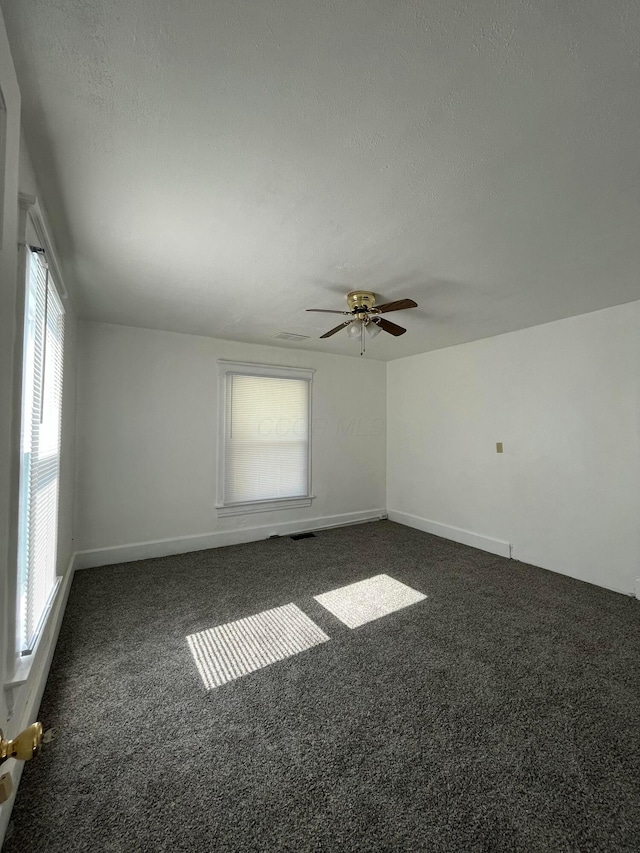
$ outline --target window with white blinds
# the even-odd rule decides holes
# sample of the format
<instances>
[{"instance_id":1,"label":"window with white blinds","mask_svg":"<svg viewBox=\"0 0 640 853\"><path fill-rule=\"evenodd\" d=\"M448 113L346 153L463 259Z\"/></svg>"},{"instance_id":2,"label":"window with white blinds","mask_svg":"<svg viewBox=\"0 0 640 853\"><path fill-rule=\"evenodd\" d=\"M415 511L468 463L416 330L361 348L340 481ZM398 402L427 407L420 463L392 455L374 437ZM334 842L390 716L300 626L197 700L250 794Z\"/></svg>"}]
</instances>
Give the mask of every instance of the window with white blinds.
<instances>
[{"instance_id":1,"label":"window with white blinds","mask_svg":"<svg viewBox=\"0 0 640 853\"><path fill-rule=\"evenodd\" d=\"M64 309L43 258L37 252L30 252L28 262L24 341L21 447L20 511L18 560L19 570L19 625L21 652L26 655L33 649L57 583L56 562L58 502L60 455L64 333Z\"/></svg>"},{"instance_id":2,"label":"window with white blinds","mask_svg":"<svg viewBox=\"0 0 640 853\"><path fill-rule=\"evenodd\" d=\"M224 402L221 429L222 436L221 469L219 480L219 514L232 514L310 504L310 448L311 370L221 362L221 398Z\"/></svg>"}]
</instances>

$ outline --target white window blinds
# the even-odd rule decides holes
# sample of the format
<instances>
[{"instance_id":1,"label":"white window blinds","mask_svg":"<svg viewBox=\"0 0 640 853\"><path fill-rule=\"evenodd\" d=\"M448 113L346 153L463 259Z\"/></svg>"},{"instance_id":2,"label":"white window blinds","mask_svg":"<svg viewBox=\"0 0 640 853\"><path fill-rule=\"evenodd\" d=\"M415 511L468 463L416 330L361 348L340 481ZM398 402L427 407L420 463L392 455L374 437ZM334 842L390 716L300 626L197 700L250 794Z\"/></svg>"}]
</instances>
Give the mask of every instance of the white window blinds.
<instances>
[{"instance_id":1,"label":"white window blinds","mask_svg":"<svg viewBox=\"0 0 640 853\"><path fill-rule=\"evenodd\" d=\"M21 448L20 517L19 532L19 619L21 651L28 654L33 648L56 584L57 513L60 453L64 331L64 309L45 264L36 252L29 255L25 315Z\"/></svg>"},{"instance_id":2,"label":"white window blinds","mask_svg":"<svg viewBox=\"0 0 640 853\"><path fill-rule=\"evenodd\" d=\"M306 378L288 378L284 376L252 375L248 373L226 372L225 377L224 461L223 494L223 505L246 503L308 496L310 491L309 474L310 432L310 380Z\"/></svg>"}]
</instances>

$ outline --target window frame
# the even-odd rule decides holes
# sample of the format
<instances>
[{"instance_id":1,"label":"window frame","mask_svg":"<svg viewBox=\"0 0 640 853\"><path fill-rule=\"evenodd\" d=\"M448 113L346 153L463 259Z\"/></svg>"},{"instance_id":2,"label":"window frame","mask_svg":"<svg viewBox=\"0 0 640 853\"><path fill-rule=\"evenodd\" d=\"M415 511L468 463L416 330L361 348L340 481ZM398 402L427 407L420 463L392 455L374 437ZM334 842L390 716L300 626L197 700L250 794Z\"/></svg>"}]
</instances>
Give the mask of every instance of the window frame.
<instances>
[{"instance_id":1,"label":"window frame","mask_svg":"<svg viewBox=\"0 0 640 853\"><path fill-rule=\"evenodd\" d=\"M219 518L253 513L283 510L311 506L314 497L312 489L312 400L313 376L315 369L256 363L240 362L223 359L218 359L218 415L216 497L215 510ZM286 498L272 498L252 501L234 502L226 502L224 498L224 488L226 465L226 420L227 376L243 375L272 378L295 379L309 382L308 407L308 422L307 477L308 495Z\"/></svg>"},{"instance_id":2,"label":"window frame","mask_svg":"<svg viewBox=\"0 0 640 853\"><path fill-rule=\"evenodd\" d=\"M9 574L7 585L6 610L8 647L7 652L7 670L3 684L9 718L14 714L19 691L28 680L34 666L39 666L51 649L50 643L55 622L69 589L69 568L56 563L56 582L47 606L31 654L22 655L19 613L20 605L18 546L20 477L18 460L21 456L22 399L24 375L24 338L26 299L28 283L30 245L36 245L45 249L46 256L65 315L68 316L68 295L42 209L36 196L19 191L18 196L18 246L16 315L15 368L14 406L17 414L14 425L14 439L16 443L16 460L14 476L15 502L12 507L12 514L15 521L15 537L10 538L10 551L13 569ZM63 387L60 465L62 470L65 453L64 446L65 424L65 391ZM65 334L63 357L63 385L67 370L67 338ZM60 513L58 508L58 531Z\"/></svg>"},{"instance_id":3,"label":"window frame","mask_svg":"<svg viewBox=\"0 0 640 853\"><path fill-rule=\"evenodd\" d=\"M27 429L31 434L31 424L24 423L26 394L29 381L27 355L29 349L28 334L28 310L32 281L32 263L42 264L41 257L30 247L26 247L23 325L20 455L17 575L16 648L22 658L33 657L48 620L62 577L58 563L58 542L60 507L60 487L62 444L62 423L64 392L65 332L66 311L61 292L45 255L46 287L55 293L62 321L61 350L61 370L58 425L54 534L53 554L54 558L54 579L38 617L36 626L30 635L25 635L24 615L21 604L23 576L27 571L28 555L27 544L30 516L29 498L30 474L25 477L24 456L24 440ZM45 311L43 333L43 353L41 369L44 374L46 354L50 347L48 343L49 327ZM46 295L44 300L48 301L50 297Z\"/></svg>"}]
</instances>

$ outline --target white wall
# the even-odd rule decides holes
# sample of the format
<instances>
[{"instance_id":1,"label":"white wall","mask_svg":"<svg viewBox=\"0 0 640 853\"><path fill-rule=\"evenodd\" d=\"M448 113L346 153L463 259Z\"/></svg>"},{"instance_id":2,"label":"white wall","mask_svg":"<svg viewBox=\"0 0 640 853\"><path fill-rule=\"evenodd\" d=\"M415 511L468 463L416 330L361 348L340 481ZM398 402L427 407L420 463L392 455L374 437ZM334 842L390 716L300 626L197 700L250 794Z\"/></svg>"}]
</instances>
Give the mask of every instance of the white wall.
<instances>
[{"instance_id":1,"label":"white wall","mask_svg":"<svg viewBox=\"0 0 640 853\"><path fill-rule=\"evenodd\" d=\"M2 17L0 12L0 86L6 108L6 130L4 151L0 143L0 168L4 172L0 185L4 192L0 249L0 591L0 666L3 688L15 683L13 689L0 689L0 725L6 736L12 737L36 718L53 651L68 588L68 576L61 585L49 620L32 659L20 659L15 640L17 600L17 535L19 488L20 418L25 281L25 251L18 246L25 238L25 212L19 210L19 192L35 196L41 208L40 221L46 223L43 201L39 194L37 181L20 128L20 96ZM72 299L65 300L67 337L65 350L59 528L57 574L66 575L72 550L71 530L74 483L75 446L75 336L76 320ZM0 806L0 845L5 832L14 798ZM10 772L17 787L23 763L10 761L2 765L2 772Z\"/></svg>"},{"instance_id":2,"label":"white wall","mask_svg":"<svg viewBox=\"0 0 640 853\"><path fill-rule=\"evenodd\" d=\"M640 576L640 464L639 445L640 343L640 302L636 302L480 341L394 361L388 364L388 508L391 516L424 529L438 529L420 519L512 543L514 558L626 593L633 593L635 577ZM454 530L447 534L464 541L464 534ZM504 442L504 454L497 454L495 443Z\"/></svg>"},{"instance_id":3,"label":"white wall","mask_svg":"<svg viewBox=\"0 0 640 853\"><path fill-rule=\"evenodd\" d=\"M0 88L6 108L5 145L0 141L0 169L3 173L0 190L5 195L0 200L2 207L0 242L0 587L2 591L0 645L0 665L4 681L14 664L13 655L14 648L12 610L15 611L15 554L11 543L16 541L14 522L17 499L17 464L16 427L19 414L15 409L15 397L17 373L15 352L18 332L18 174L20 131L20 95L2 17L0 11ZM8 714L4 691L0 691L0 728L6 729ZM1 835L3 813L0 817L0 839Z\"/></svg>"},{"instance_id":4,"label":"white wall","mask_svg":"<svg viewBox=\"0 0 640 853\"><path fill-rule=\"evenodd\" d=\"M386 397L386 365L378 361L238 343L181 334L82 321L79 338L76 548L81 551L183 537L206 537L201 542L186 540L184 550L233 541L208 534L294 522L302 530L309 519L349 520L349 514L385 509ZM312 507L216 519L217 358L317 368L313 382L312 492L317 496ZM154 553L144 549L96 555L91 564ZM164 550L175 551L175 543Z\"/></svg>"}]
</instances>

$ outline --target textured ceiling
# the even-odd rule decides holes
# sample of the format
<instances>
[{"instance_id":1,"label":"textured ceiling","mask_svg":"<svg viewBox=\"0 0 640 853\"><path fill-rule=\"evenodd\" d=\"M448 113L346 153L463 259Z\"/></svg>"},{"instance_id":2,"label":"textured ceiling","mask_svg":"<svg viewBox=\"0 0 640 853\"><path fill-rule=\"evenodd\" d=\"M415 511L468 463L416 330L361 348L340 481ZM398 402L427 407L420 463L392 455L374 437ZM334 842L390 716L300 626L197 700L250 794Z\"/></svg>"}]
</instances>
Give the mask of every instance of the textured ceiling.
<instances>
[{"instance_id":1,"label":"textured ceiling","mask_svg":"<svg viewBox=\"0 0 640 853\"><path fill-rule=\"evenodd\" d=\"M278 330L310 335L311 341L281 345L353 354L359 349L343 332L324 342L316 337L335 324L331 315L305 314L305 307L343 308L345 292L358 286L374 290L383 299L413 297L420 309L390 316L410 329L402 339L379 334L366 356L387 359L488 336L640 298L640 3L621 0L429 0L1 0L21 88L27 141L51 216L63 264L86 318L269 344Z\"/></svg>"}]
</instances>

